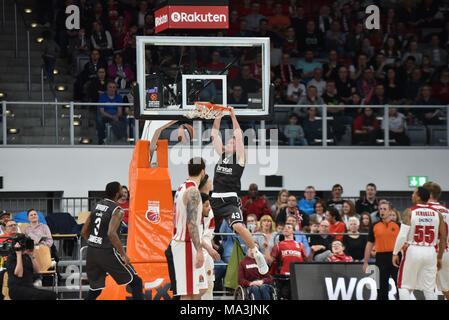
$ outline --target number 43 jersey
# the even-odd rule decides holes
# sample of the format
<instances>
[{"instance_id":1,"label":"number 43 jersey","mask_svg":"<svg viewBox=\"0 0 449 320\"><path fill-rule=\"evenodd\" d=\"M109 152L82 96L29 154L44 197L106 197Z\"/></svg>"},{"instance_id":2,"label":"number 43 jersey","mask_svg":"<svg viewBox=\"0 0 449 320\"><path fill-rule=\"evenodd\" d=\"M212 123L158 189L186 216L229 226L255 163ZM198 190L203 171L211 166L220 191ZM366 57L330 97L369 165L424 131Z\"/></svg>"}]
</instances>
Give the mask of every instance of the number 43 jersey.
<instances>
[{"instance_id":1,"label":"number 43 jersey","mask_svg":"<svg viewBox=\"0 0 449 320\"><path fill-rule=\"evenodd\" d=\"M113 201L109 199L104 199L98 203L93 211L90 216L90 227L89 234L87 242L89 246L100 248L111 248L113 247L109 239L108 234L109 224L113 214L117 208L120 210L122 209Z\"/></svg>"},{"instance_id":2,"label":"number 43 jersey","mask_svg":"<svg viewBox=\"0 0 449 320\"><path fill-rule=\"evenodd\" d=\"M439 225L439 217L438 212L433 209L428 205L423 205L419 204L411 208L410 225L410 230L408 236L407 242L409 245L413 245L429 247L436 247L438 239Z\"/></svg>"}]
</instances>

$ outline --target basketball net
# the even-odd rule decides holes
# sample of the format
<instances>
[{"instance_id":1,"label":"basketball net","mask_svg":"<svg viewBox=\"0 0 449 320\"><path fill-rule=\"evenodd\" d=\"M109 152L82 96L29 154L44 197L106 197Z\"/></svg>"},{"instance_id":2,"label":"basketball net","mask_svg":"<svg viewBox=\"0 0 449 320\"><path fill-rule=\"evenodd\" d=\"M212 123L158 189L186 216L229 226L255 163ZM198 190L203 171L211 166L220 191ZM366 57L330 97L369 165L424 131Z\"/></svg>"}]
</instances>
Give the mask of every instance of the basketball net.
<instances>
[{"instance_id":1,"label":"basketball net","mask_svg":"<svg viewBox=\"0 0 449 320\"><path fill-rule=\"evenodd\" d=\"M220 105L215 105L211 103L205 102L195 102L194 105L194 109L185 113L185 116L190 119L198 118L205 119L214 119L218 117L224 111L229 111L230 109L231 108Z\"/></svg>"}]
</instances>

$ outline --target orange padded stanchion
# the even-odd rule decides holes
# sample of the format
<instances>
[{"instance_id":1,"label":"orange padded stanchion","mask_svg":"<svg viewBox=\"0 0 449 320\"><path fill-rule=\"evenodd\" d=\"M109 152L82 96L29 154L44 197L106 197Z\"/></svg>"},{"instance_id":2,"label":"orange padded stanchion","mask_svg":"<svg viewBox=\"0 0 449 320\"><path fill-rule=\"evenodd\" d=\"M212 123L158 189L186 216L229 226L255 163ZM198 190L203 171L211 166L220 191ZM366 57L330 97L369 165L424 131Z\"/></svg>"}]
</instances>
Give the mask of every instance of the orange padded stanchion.
<instances>
[{"instance_id":1,"label":"orange padded stanchion","mask_svg":"<svg viewBox=\"0 0 449 320\"><path fill-rule=\"evenodd\" d=\"M132 264L143 281L146 299L167 299L172 297L167 294L170 284L167 264L164 252L171 240L172 234L172 224L173 202L170 178L168 168L168 140L159 140L157 144L157 150L158 168L150 168L149 157L149 140L139 140L135 147L129 170L129 180L130 202L127 246L126 251ZM126 291L126 286L117 286L114 280L108 275L105 288L99 298L105 300L122 300L131 297L131 293Z\"/></svg>"}]
</instances>

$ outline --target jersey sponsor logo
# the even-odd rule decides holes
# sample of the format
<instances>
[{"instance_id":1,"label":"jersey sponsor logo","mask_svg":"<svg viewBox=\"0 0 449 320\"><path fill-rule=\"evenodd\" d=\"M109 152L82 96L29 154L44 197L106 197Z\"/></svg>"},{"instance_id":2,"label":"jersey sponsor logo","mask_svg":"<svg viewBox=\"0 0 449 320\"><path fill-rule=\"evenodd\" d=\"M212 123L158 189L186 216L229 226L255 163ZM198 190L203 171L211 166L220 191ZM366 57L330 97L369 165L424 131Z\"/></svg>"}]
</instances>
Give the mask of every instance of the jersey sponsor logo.
<instances>
[{"instance_id":1,"label":"jersey sponsor logo","mask_svg":"<svg viewBox=\"0 0 449 320\"><path fill-rule=\"evenodd\" d=\"M99 204L98 203L95 209L96 210L103 212L105 212L110 208L107 205Z\"/></svg>"},{"instance_id":2,"label":"jersey sponsor logo","mask_svg":"<svg viewBox=\"0 0 449 320\"><path fill-rule=\"evenodd\" d=\"M258 268L257 264L248 264L247 266L246 264L246 269L249 269Z\"/></svg>"},{"instance_id":3,"label":"jersey sponsor logo","mask_svg":"<svg viewBox=\"0 0 449 320\"><path fill-rule=\"evenodd\" d=\"M160 205L159 201L150 201L149 199L148 204L148 209L145 214L146 219L150 222L154 224L159 224L161 220L160 211Z\"/></svg>"},{"instance_id":4,"label":"jersey sponsor logo","mask_svg":"<svg viewBox=\"0 0 449 320\"><path fill-rule=\"evenodd\" d=\"M89 234L88 242L97 244L101 245L103 239L100 237L95 236L91 234L90 236Z\"/></svg>"},{"instance_id":5,"label":"jersey sponsor logo","mask_svg":"<svg viewBox=\"0 0 449 320\"><path fill-rule=\"evenodd\" d=\"M300 257L302 256L300 251L294 250L281 250L281 253L283 257L289 256L293 256Z\"/></svg>"},{"instance_id":6,"label":"jersey sponsor logo","mask_svg":"<svg viewBox=\"0 0 449 320\"><path fill-rule=\"evenodd\" d=\"M230 175L232 175L233 170L232 169L232 168L223 167L219 165L217 165L217 168L216 172L219 173Z\"/></svg>"}]
</instances>

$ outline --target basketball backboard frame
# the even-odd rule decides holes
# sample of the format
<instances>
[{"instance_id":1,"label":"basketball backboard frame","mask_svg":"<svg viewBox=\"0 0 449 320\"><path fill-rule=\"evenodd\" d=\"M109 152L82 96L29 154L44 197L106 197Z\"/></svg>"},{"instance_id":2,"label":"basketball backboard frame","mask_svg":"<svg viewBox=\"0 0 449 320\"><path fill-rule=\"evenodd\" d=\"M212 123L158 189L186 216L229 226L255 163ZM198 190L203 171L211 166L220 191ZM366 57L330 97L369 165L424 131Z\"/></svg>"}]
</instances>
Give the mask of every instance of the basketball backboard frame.
<instances>
[{"instance_id":1,"label":"basketball backboard frame","mask_svg":"<svg viewBox=\"0 0 449 320\"><path fill-rule=\"evenodd\" d=\"M134 92L135 112L135 117L139 119L150 120L186 120L185 113L193 109L191 107L178 105L168 108L160 107L154 108L146 107L146 81L148 74L145 73L145 54L146 45L188 47L201 46L254 47L260 47L262 55L262 61L261 84L262 89L261 96L261 108L236 108L235 113L238 117L244 120L267 120L271 118L273 107L273 101L270 76L270 38L246 37L198 37L176 36L136 36L136 43L137 84ZM223 79L223 77L214 77L211 75L206 79ZM190 75L184 75L183 80L190 78ZM223 81L226 89L230 84ZM186 101L183 90L183 101Z\"/></svg>"}]
</instances>

